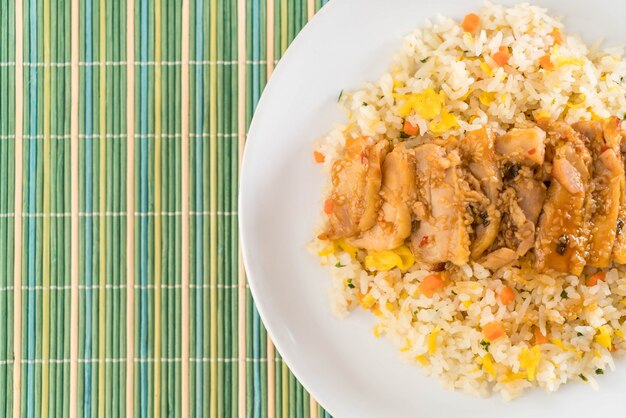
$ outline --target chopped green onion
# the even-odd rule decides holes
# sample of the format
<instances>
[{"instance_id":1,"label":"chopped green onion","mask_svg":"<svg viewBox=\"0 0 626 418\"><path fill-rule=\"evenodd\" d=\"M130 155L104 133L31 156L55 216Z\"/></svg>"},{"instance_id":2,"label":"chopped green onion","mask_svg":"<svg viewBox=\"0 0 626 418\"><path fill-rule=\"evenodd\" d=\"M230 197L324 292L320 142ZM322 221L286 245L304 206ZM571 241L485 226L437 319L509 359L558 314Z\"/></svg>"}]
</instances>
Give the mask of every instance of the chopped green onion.
<instances>
[{"instance_id":1,"label":"chopped green onion","mask_svg":"<svg viewBox=\"0 0 626 418\"><path fill-rule=\"evenodd\" d=\"M481 339L480 344L484 349L485 351L489 351L490 342L484 341L486 340L482 340Z\"/></svg>"},{"instance_id":2,"label":"chopped green onion","mask_svg":"<svg viewBox=\"0 0 626 418\"><path fill-rule=\"evenodd\" d=\"M344 267L346 266L340 263L342 262L337 262L335 265L335 267L340 268Z\"/></svg>"},{"instance_id":3,"label":"chopped green onion","mask_svg":"<svg viewBox=\"0 0 626 418\"><path fill-rule=\"evenodd\" d=\"M566 291L565 290L561 290L563 291L560 294L561 298L565 298L564 299L568 298L568 295Z\"/></svg>"},{"instance_id":4,"label":"chopped green onion","mask_svg":"<svg viewBox=\"0 0 626 418\"><path fill-rule=\"evenodd\" d=\"M596 369L595 373L597 374L595 375L602 375L604 374L604 370L602 369Z\"/></svg>"},{"instance_id":5,"label":"chopped green onion","mask_svg":"<svg viewBox=\"0 0 626 418\"><path fill-rule=\"evenodd\" d=\"M588 378L582 374L577 375L585 382L588 382Z\"/></svg>"},{"instance_id":6,"label":"chopped green onion","mask_svg":"<svg viewBox=\"0 0 626 418\"><path fill-rule=\"evenodd\" d=\"M337 97L337 101L338 103L341 99L343 95L343 89L342 89L339 94L338 99Z\"/></svg>"},{"instance_id":7,"label":"chopped green onion","mask_svg":"<svg viewBox=\"0 0 626 418\"><path fill-rule=\"evenodd\" d=\"M356 286L352 283L352 279L348 279L347 282L348 287L352 289L356 288L354 287Z\"/></svg>"}]
</instances>

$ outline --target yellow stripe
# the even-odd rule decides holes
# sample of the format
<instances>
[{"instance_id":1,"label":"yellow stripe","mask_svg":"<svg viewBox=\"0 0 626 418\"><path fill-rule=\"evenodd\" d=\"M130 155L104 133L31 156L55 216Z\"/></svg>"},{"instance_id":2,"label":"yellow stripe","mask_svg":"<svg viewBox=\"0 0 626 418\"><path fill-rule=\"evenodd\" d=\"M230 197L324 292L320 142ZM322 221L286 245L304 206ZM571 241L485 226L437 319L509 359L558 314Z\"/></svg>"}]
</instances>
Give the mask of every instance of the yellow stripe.
<instances>
[{"instance_id":1,"label":"yellow stripe","mask_svg":"<svg viewBox=\"0 0 626 418\"><path fill-rule=\"evenodd\" d=\"M217 262L217 221L216 217L217 207L217 85L217 71L215 63L217 59L217 0L211 0L210 9L210 59L212 63L209 76L210 84L210 116L209 121L210 131L209 144L210 158L210 169L209 173L210 183L210 282L214 291L210 291L210 357L214 359L218 358L217 347ZM219 382L217 380L217 363L212 363L210 371L210 417L217 417L217 395Z\"/></svg>"},{"instance_id":2,"label":"yellow stripe","mask_svg":"<svg viewBox=\"0 0 626 418\"><path fill-rule=\"evenodd\" d=\"M241 248L239 248L238 255L238 366L238 413L240 418L246 418L246 278L242 260ZM246 43L246 0L238 0L238 142L238 167L241 167L246 131ZM268 0L268 4L272 2L272 0Z\"/></svg>"},{"instance_id":3,"label":"yellow stripe","mask_svg":"<svg viewBox=\"0 0 626 418\"><path fill-rule=\"evenodd\" d=\"M309 21L314 15L315 13L315 0L307 0L307 17Z\"/></svg>"},{"instance_id":4,"label":"yellow stripe","mask_svg":"<svg viewBox=\"0 0 626 418\"><path fill-rule=\"evenodd\" d=\"M42 299L42 342L41 413L43 418L47 418L49 410L49 365L50 335L50 221L49 215L50 211L50 123L50 111L51 99L50 95L51 81L50 66L44 66L43 89L44 108L43 117L43 178L44 182L43 189L43 211L42 264L42 280L43 284ZM43 2L43 31L44 53L44 63L50 63L50 2Z\"/></svg>"},{"instance_id":5,"label":"yellow stripe","mask_svg":"<svg viewBox=\"0 0 626 418\"><path fill-rule=\"evenodd\" d=\"M181 202L181 286L181 304L182 308L181 321L181 337L182 341L181 348L181 417L189 417L189 29L189 21L190 17L189 0L182 0L181 61L181 165L181 181L182 185Z\"/></svg>"},{"instance_id":6,"label":"yellow stripe","mask_svg":"<svg viewBox=\"0 0 626 418\"><path fill-rule=\"evenodd\" d=\"M106 232L107 221L106 216L100 216L99 221L100 237L99 260L99 323L98 328L99 332L98 391L98 418L105 418L105 375L106 367L105 363L106 353L106 292L106 243L107 239ZM100 173L99 196L101 213L106 213L106 179L107 175L106 164L106 101L106 63L106 0L100 0L100 33L99 37L100 63L99 119L100 125Z\"/></svg>"},{"instance_id":7,"label":"yellow stripe","mask_svg":"<svg viewBox=\"0 0 626 418\"><path fill-rule=\"evenodd\" d=\"M289 39L288 38L288 0L281 0L281 35L280 33L281 39L281 56L287 48Z\"/></svg>"},{"instance_id":8,"label":"yellow stripe","mask_svg":"<svg viewBox=\"0 0 626 418\"><path fill-rule=\"evenodd\" d=\"M282 406L283 418L290 418L289 415L289 371L287 365L283 360L282 365Z\"/></svg>"},{"instance_id":9,"label":"yellow stripe","mask_svg":"<svg viewBox=\"0 0 626 418\"><path fill-rule=\"evenodd\" d=\"M70 119L71 153L71 244L71 274L70 339L70 400L69 409L71 418L77 418L78 394L78 341L79 323L78 318L79 272L79 199L78 193L79 187L79 172L78 168L79 164L78 136L79 124L79 43L79 0L72 0L71 21L71 109Z\"/></svg>"},{"instance_id":10,"label":"yellow stripe","mask_svg":"<svg viewBox=\"0 0 626 418\"><path fill-rule=\"evenodd\" d=\"M162 221L161 214L161 144L161 67L160 63L161 59L161 0L155 0L154 4L155 16L155 60L157 64L155 68L155 94L154 98L155 126L154 165L154 197L155 201L154 236L154 283L155 287L154 300L154 354L155 358L154 369L154 416L158 418L161 414L161 364L160 360L161 354L161 243L161 227Z\"/></svg>"},{"instance_id":11,"label":"yellow stripe","mask_svg":"<svg viewBox=\"0 0 626 418\"><path fill-rule=\"evenodd\" d=\"M127 112L126 116L127 128L126 145L127 149L126 174L127 178L126 209L126 290L127 297L126 306L126 336L127 340L126 349L126 405L125 414L126 418L132 418L134 414L134 340L135 334L134 311L134 197L135 193L134 186L134 95L135 88L134 77L134 1L127 1L126 22L127 37L126 50L127 71L126 102Z\"/></svg>"},{"instance_id":12,"label":"yellow stripe","mask_svg":"<svg viewBox=\"0 0 626 418\"><path fill-rule=\"evenodd\" d=\"M22 269L22 196L23 122L23 16L22 1L15 1L15 58L16 62L15 75L15 160L14 232L14 287L13 291L14 301L14 319L13 330L14 340L13 353L14 357L13 370L13 418L21 417L21 387L21 316L22 312L21 303Z\"/></svg>"}]
</instances>

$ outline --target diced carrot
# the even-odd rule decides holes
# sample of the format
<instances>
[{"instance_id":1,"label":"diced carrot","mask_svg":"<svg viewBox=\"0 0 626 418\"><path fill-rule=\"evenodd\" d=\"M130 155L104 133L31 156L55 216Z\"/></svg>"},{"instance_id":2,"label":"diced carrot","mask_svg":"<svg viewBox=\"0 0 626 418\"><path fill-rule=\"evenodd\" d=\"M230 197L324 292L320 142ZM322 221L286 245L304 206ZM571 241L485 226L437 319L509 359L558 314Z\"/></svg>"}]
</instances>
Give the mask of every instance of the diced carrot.
<instances>
[{"instance_id":1,"label":"diced carrot","mask_svg":"<svg viewBox=\"0 0 626 418\"><path fill-rule=\"evenodd\" d=\"M586 284L591 287L597 285L599 281L604 281L606 276L606 272L597 272L588 278Z\"/></svg>"},{"instance_id":2,"label":"diced carrot","mask_svg":"<svg viewBox=\"0 0 626 418\"><path fill-rule=\"evenodd\" d=\"M537 344L538 345L547 343L549 341L548 340L547 336L542 334L539 328L538 327L534 329L535 344Z\"/></svg>"},{"instance_id":3,"label":"diced carrot","mask_svg":"<svg viewBox=\"0 0 626 418\"><path fill-rule=\"evenodd\" d=\"M318 163L322 163L325 161L325 157L324 154L321 153L316 150L314 150L313 154L315 162Z\"/></svg>"},{"instance_id":4,"label":"diced carrot","mask_svg":"<svg viewBox=\"0 0 626 418\"><path fill-rule=\"evenodd\" d=\"M539 63L542 68L546 70L552 70L554 67L553 63L551 61L550 55L544 55L539 59Z\"/></svg>"},{"instance_id":5,"label":"diced carrot","mask_svg":"<svg viewBox=\"0 0 626 418\"><path fill-rule=\"evenodd\" d=\"M331 214L333 211L334 203L332 199L326 199L324 203L324 212L327 214Z\"/></svg>"},{"instance_id":6,"label":"diced carrot","mask_svg":"<svg viewBox=\"0 0 626 418\"><path fill-rule=\"evenodd\" d=\"M425 246L429 243L429 237L430 236L426 235L425 236L424 235L420 241L419 246L421 248Z\"/></svg>"},{"instance_id":7,"label":"diced carrot","mask_svg":"<svg viewBox=\"0 0 626 418\"><path fill-rule=\"evenodd\" d=\"M504 286L501 291L500 294L501 301L503 305L508 305L514 301L515 299L515 294L514 290L510 287L508 286Z\"/></svg>"},{"instance_id":8,"label":"diced carrot","mask_svg":"<svg viewBox=\"0 0 626 418\"><path fill-rule=\"evenodd\" d=\"M500 66L507 64L509 59L510 55L508 48L504 46L500 46L499 51L495 53L492 57L495 62Z\"/></svg>"},{"instance_id":9,"label":"diced carrot","mask_svg":"<svg viewBox=\"0 0 626 418\"><path fill-rule=\"evenodd\" d=\"M534 155L536 152L537 151L536 148L533 148L529 150L528 153L530 155Z\"/></svg>"},{"instance_id":10,"label":"diced carrot","mask_svg":"<svg viewBox=\"0 0 626 418\"><path fill-rule=\"evenodd\" d=\"M471 14L466 15L461 23L462 29L468 32L474 32L478 27L480 23L480 19L478 15L474 13L469 13Z\"/></svg>"},{"instance_id":11,"label":"diced carrot","mask_svg":"<svg viewBox=\"0 0 626 418\"><path fill-rule=\"evenodd\" d=\"M496 322L492 322L487 324L483 328L483 335L486 341L492 342L506 335L505 330L501 323Z\"/></svg>"},{"instance_id":12,"label":"diced carrot","mask_svg":"<svg viewBox=\"0 0 626 418\"><path fill-rule=\"evenodd\" d=\"M439 274L430 274L424 278L422 282L419 287L420 291L429 298L433 296L436 290L443 287L445 283L441 275Z\"/></svg>"},{"instance_id":13,"label":"diced carrot","mask_svg":"<svg viewBox=\"0 0 626 418\"><path fill-rule=\"evenodd\" d=\"M404 133L410 136L414 136L417 135L419 131L417 126L412 124L409 120L405 120L403 128Z\"/></svg>"},{"instance_id":14,"label":"diced carrot","mask_svg":"<svg viewBox=\"0 0 626 418\"><path fill-rule=\"evenodd\" d=\"M563 41L563 39L561 34L558 28L554 28L552 32L549 34L553 37L554 41L554 44L559 45L561 45Z\"/></svg>"}]
</instances>

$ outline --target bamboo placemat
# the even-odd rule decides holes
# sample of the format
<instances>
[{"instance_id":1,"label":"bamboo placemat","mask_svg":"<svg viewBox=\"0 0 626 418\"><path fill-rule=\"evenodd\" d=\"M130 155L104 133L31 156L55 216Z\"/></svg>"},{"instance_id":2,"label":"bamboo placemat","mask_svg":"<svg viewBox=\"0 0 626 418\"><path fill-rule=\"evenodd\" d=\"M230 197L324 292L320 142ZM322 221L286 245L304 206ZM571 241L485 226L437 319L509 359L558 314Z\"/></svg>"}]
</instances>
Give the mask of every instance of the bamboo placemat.
<instances>
[{"instance_id":1,"label":"bamboo placemat","mask_svg":"<svg viewBox=\"0 0 626 418\"><path fill-rule=\"evenodd\" d=\"M319 417L328 416L298 383L271 344L247 288L238 246L237 199L239 166L248 126L268 76L293 38L325 0L0 0L0 417L157 417Z\"/></svg>"}]
</instances>

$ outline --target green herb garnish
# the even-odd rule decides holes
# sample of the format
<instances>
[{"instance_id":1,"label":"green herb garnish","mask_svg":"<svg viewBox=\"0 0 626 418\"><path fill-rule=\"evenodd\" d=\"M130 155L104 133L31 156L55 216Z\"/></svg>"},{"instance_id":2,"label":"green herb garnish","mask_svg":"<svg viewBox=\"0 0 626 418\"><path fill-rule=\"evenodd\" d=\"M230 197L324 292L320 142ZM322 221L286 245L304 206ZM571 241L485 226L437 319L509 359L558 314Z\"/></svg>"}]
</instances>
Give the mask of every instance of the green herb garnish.
<instances>
[{"instance_id":1,"label":"green herb garnish","mask_svg":"<svg viewBox=\"0 0 626 418\"><path fill-rule=\"evenodd\" d=\"M338 103L341 99L343 95L343 89L342 89L339 94L338 99L337 97L337 101Z\"/></svg>"},{"instance_id":2,"label":"green herb garnish","mask_svg":"<svg viewBox=\"0 0 626 418\"><path fill-rule=\"evenodd\" d=\"M582 374L577 375L585 382L588 382L588 378Z\"/></svg>"},{"instance_id":3,"label":"green herb garnish","mask_svg":"<svg viewBox=\"0 0 626 418\"><path fill-rule=\"evenodd\" d=\"M596 375L602 375L604 374L604 370L602 369L596 369L595 371Z\"/></svg>"},{"instance_id":4,"label":"green herb garnish","mask_svg":"<svg viewBox=\"0 0 626 418\"><path fill-rule=\"evenodd\" d=\"M335 267L340 268L344 267L346 266L340 263L342 262L337 262L335 265Z\"/></svg>"},{"instance_id":5,"label":"green herb garnish","mask_svg":"<svg viewBox=\"0 0 626 418\"><path fill-rule=\"evenodd\" d=\"M429 59L431 57L427 57L425 58L420 60L421 63L426 63Z\"/></svg>"},{"instance_id":6,"label":"green herb garnish","mask_svg":"<svg viewBox=\"0 0 626 418\"><path fill-rule=\"evenodd\" d=\"M451 290L451 293L456 296L457 295L459 295L453 290Z\"/></svg>"},{"instance_id":7,"label":"green herb garnish","mask_svg":"<svg viewBox=\"0 0 626 418\"><path fill-rule=\"evenodd\" d=\"M348 279L346 283L349 288L354 289L355 287L356 286L352 283L352 279Z\"/></svg>"},{"instance_id":8,"label":"green herb garnish","mask_svg":"<svg viewBox=\"0 0 626 418\"><path fill-rule=\"evenodd\" d=\"M481 339L480 344L484 349L485 351L489 351L490 342L483 340L482 341Z\"/></svg>"},{"instance_id":9,"label":"green herb garnish","mask_svg":"<svg viewBox=\"0 0 626 418\"><path fill-rule=\"evenodd\" d=\"M568 298L568 295L566 291L565 290L561 290L563 291L560 293L561 298L565 299Z\"/></svg>"},{"instance_id":10,"label":"green herb garnish","mask_svg":"<svg viewBox=\"0 0 626 418\"><path fill-rule=\"evenodd\" d=\"M583 334L579 332L577 332L577 336L580 336L578 337L583 336Z\"/></svg>"}]
</instances>

